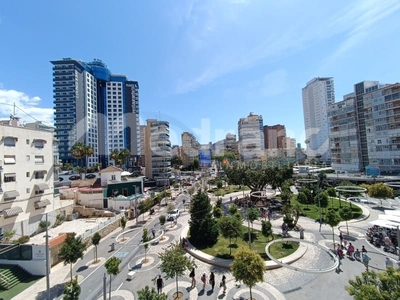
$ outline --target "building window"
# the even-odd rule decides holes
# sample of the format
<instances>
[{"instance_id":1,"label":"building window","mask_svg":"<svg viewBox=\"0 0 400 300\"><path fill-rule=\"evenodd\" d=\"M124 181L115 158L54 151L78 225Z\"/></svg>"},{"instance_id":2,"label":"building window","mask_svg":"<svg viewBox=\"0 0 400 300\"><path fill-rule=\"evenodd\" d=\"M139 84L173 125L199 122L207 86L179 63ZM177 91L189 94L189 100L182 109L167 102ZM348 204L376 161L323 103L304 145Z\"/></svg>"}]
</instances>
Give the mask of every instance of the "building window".
<instances>
[{"instance_id":1,"label":"building window","mask_svg":"<svg viewBox=\"0 0 400 300\"><path fill-rule=\"evenodd\" d=\"M30 177L30 172L26 172L26 177Z\"/></svg>"},{"instance_id":2,"label":"building window","mask_svg":"<svg viewBox=\"0 0 400 300\"><path fill-rule=\"evenodd\" d=\"M26 155L26 160L29 161L30 161L30 155Z\"/></svg>"},{"instance_id":3,"label":"building window","mask_svg":"<svg viewBox=\"0 0 400 300\"><path fill-rule=\"evenodd\" d=\"M125 188L121 190L123 191L122 192L123 196L126 196L127 198L128 194L128 190L129 189Z\"/></svg>"},{"instance_id":4,"label":"building window","mask_svg":"<svg viewBox=\"0 0 400 300\"><path fill-rule=\"evenodd\" d=\"M13 147L15 147L17 139L18 138L10 137L5 137L4 140L4 146Z\"/></svg>"},{"instance_id":5,"label":"building window","mask_svg":"<svg viewBox=\"0 0 400 300\"><path fill-rule=\"evenodd\" d=\"M16 180L16 174L14 173L5 173L4 176L4 181L5 183L10 182L15 182Z\"/></svg>"},{"instance_id":6,"label":"building window","mask_svg":"<svg viewBox=\"0 0 400 300\"><path fill-rule=\"evenodd\" d=\"M43 164L44 162L44 156L35 156L35 164Z\"/></svg>"},{"instance_id":7,"label":"building window","mask_svg":"<svg viewBox=\"0 0 400 300\"><path fill-rule=\"evenodd\" d=\"M30 140L28 139L26 139L26 144L29 145L30 144Z\"/></svg>"},{"instance_id":8,"label":"building window","mask_svg":"<svg viewBox=\"0 0 400 300\"><path fill-rule=\"evenodd\" d=\"M116 176L115 175L111 175L111 180L116 180Z\"/></svg>"},{"instance_id":9,"label":"building window","mask_svg":"<svg viewBox=\"0 0 400 300\"><path fill-rule=\"evenodd\" d=\"M45 141L41 140L35 140L34 144L36 149L40 149L44 148L44 145Z\"/></svg>"},{"instance_id":10,"label":"building window","mask_svg":"<svg viewBox=\"0 0 400 300\"><path fill-rule=\"evenodd\" d=\"M16 162L15 156L4 156L4 164L15 164Z\"/></svg>"},{"instance_id":11,"label":"building window","mask_svg":"<svg viewBox=\"0 0 400 300\"><path fill-rule=\"evenodd\" d=\"M30 193L30 188L26 188L26 193Z\"/></svg>"},{"instance_id":12,"label":"building window","mask_svg":"<svg viewBox=\"0 0 400 300\"><path fill-rule=\"evenodd\" d=\"M35 179L44 179L44 176L45 172L43 171L35 171Z\"/></svg>"}]
</instances>

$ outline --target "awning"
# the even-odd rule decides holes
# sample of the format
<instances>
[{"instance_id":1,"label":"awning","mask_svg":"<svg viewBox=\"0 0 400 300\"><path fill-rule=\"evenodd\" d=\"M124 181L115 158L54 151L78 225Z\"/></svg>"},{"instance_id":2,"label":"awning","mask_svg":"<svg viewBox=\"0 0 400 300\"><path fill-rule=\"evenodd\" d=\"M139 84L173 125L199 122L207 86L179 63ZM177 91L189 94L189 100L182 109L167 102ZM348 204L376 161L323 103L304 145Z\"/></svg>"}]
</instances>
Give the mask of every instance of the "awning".
<instances>
[{"instance_id":1,"label":"awning","mask_svg":"<svg viewBox=\"0 0 400 300\"><path fill-rule=\"evenodd\" d=\"M37 173L41 173L42 172L47 173L47 170L36 170L33 172Z\"/></svg>"},{"instance_id":2,"label":"awning","mask_svg":"<svg viewBox=\"0 0 400 300\"><path fill-rule=\"evenodd\" d=\"M24 211L23 210L21 207L17 206L9 209L7 209L3 210L3 214L5 218L15 216Z\"/></svg>"},{"instance_id":3,"label":"awning","mask_svg":"<svg viewBox=\"0 0 400 300\"><path fill-rule=\"evenodd\" d=\"M20 196L19 192L15 190L10 190L12 191L6 191L4 194L4 199L7 200L14 199L19 196Z\"/></svg>"},{"instance_id":4,"label":"awning","mask_svg":"<svg viewBox=\"0 0 400 300\"><path fill-rule=\"evenodd\" d=\"M46 199L39 201L34 203L35 208L38 209L46 207L46 206L51 204L50 200Z\"/></svg>"},{"instance_id":5,"label":"awning","mask_svg":"<svg viewBox=\"0 0 400 300\"><path fill-rule=\"evenodd\" d=\"M35 184L35 186L38 190L43 191L47 189L49 189L49 187L47 183L38 183L40 184Z\"/></svg>"},{"instance_id":6,"label":"awning","mask_svg":"<svg viewBox=\"0 0 400 300\"><path fill-rule=\"evenodd\" d=\"M393 229L397 228L400 225L386 220L378 220L380 219L373 221L369 222L369 224L376 225L380 227L388 228Z\"/></svg>"},{"instance_id":7,"label":"awning","mask_svg":"<svg viewBox=\"0 0 400 300\"><path fill-rule=\"evenodd\" d=\"M8 173L4 174L5 179L6 178L9 178L16 177L16 173Z\"/></svg>"},{"instance_id":8,"label":"awning","mask_svg":"<svg viewBox=\"0 0 400 300\"><path fill-rule=\"evenodd\" d=\"M15 164L16 162L15 157L4 157L4 164Z\"/></svg>"}]
</instances>

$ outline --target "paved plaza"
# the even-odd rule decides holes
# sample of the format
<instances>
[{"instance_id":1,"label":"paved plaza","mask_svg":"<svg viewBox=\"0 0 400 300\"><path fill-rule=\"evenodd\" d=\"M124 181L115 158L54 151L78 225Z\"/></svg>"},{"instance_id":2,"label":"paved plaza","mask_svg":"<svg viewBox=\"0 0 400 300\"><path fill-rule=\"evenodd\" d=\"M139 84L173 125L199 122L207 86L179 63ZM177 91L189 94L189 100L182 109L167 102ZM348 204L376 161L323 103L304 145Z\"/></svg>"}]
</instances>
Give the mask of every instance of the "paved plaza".
<instances>
[{"instance_id":1,"label":"paved plaza","mask_svg":"<svg viewBox=\"0 0 400 300\"><path fill-rule=\"evenodd\" d=\"M83 260L78 260L73 269L73 274L77 275L82 288L82 293L80 299L104 299L101 295L102 287L102 275L105 271L104 264L107 258L114 255L123 259L121 266L121 273L112 280L112 300L133 299L138 299L136 291L147 285L155 287L154 280L160 273L158 268L160 263L158 255L162 250L172 242L180 240L182 230L188 225L189 215L187 210L181 212L177 225L171 226L167 221L163 240L151 246L146 254L147 262L143 264L144 254L144 248L139 246L142 228L135 226L135 220L128 221L124 236L125 240L121 241L120 228L108 236L103 238L98 248L100 262L93 264L93 246L88 248ZM306 218L300 218L299 223L304 229L304 240L316 242L326 249L324 250L308 244L305 254L292 264L299 270L292 270L284 267L265 271L264 282L256 285L252 290L254 299L294 299L298 300L323 298L327 300L332 299L352 299L344 289L350 279L360 274L365 269L362 263L345 258L341 267L342 271L319 274L308 273L299 271L301 269L323 269L332 265L333 261L327 252L332 250L332 229L326 225L322 225L320 232L320 224ZM183 293L185 299L246 299L250 296L248 287L235 281L228 269L207 264L197 259L196 277L197 281L195 288L190 288L191 284L189 276L180 277L178 281L178 290ZM368 244L365 239L366 229L371 226L367 223L377 218L382 209L365 205L359 205L363 210L363 214L359 219L349 222L350 235L347 239L357 248L366 247L371 258L370 268L376 270L383 270L385 266L385 259L388 254L384 253ZM61 263L52 268L50 280L52 288L51 292L53 299L61 299L63 283L69 280L69 267ZM46 279L45 277L13 299L30 299L34 296L38 299L45 299ZM209 276L211 271L215 273L216 285L213 291L208 283L203 291L200 276L205 273ZM154 216L145 215L146 227L150 228L157 227L158 216L165 213L166 208L162 207ZM172 300L172 296L176 291L176 284L175 279L164 279L165 285L163 290ZM282 216L276 215L271 221L275 233L281 233ZM222 275L227 276L227 290L225 295L219 285ZM345 223L341 223L335 230L335 239L338 240L339 229L346 235L346 228ZM127 273L133 270L136 274L131 281L127 280ZM224 205L230 206L230 195L226 195L223 199ZM116 243L116 250L111 252L109 246L112 242ZM254 228L260 229L261 221L254 221ZM298 238L300 233L291 231L292 237ZM393 255L389 255L395 260L398 258ZM179 196L177 206L181 205ZM241 195L233 193L233 197Z\"/></svg>"}]
</instances>

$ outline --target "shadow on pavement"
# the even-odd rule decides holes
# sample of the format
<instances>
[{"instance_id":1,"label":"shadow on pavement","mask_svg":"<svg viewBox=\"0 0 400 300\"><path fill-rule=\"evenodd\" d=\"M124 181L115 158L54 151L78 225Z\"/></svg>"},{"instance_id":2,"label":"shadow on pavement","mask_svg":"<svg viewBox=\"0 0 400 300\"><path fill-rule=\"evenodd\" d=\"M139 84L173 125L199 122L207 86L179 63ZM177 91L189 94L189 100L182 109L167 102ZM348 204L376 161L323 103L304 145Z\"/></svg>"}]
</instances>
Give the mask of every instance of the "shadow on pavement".
<instances>
[{"instance_id":1,"label":"shadow on pavement","mask_svg":"<svg viewBox=\"0 0 400 300\"><path fill-rule=\"evenodd\" d=\"M51 287L50 290L50 295L51 299L53 299L57 298L63 294L64 288L64 283L60 284L57 284ZM37 300L47 299L47 291L45 290L40 292L39 292L36 297Z\"/></svg>"}]
</instances>

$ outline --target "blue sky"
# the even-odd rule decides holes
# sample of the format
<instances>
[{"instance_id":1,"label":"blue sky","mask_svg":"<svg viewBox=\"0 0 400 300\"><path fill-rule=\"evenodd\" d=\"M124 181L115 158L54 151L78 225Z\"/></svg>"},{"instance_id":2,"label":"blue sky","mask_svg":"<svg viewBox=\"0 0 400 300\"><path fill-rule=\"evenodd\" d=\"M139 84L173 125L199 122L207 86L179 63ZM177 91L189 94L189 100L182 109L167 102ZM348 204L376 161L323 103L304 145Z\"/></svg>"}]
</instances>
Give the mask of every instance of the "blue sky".
<instances>
[{"instance_id":1,"label":"blue sky","mask_svg":"<svg viewBox=\"0 0 400 300\"><path fill-rule=\"evenodd\" d=\"M288 135L304 145L304 129L301 90L312 77L334 76L336 101L341 100L343 95L352 91L355 83L365 80L378 80L384 83L394 83L400 80L398 64L400 43L400 2L396 0L380 1L322 1L293 0L289 1L235 0L135 1L73 0L65 1L43 0L32 1L2 0L0 6L0 117L8 117L14 103L26 113L17 110L17 114L27 121L32 121L25 113L45 122L51 122L53 112L52 83L52 66L49 61L67 57L90 61L94 58L102 59L114 74L126 74L128 78L139 82L141 125L150 117L170 121L172 144L180 144L180 135L184 130L194 133L202 144L224 139L226 132L237 133L237 121L251 112L263 115L265 125L284 124Z\"/></svg>"}]
</instances>

